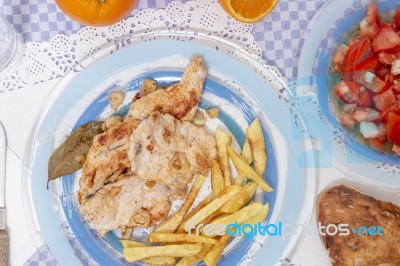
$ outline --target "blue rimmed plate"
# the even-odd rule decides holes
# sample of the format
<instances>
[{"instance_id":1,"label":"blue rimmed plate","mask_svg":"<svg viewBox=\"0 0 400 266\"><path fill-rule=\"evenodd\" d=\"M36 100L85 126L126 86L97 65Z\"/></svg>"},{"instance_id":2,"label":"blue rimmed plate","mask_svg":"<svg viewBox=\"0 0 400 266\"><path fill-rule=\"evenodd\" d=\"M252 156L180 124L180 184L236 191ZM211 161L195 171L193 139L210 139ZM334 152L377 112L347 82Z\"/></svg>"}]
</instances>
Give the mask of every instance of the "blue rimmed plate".
<instances>
[{"instance_id":1,"label":"blue rimmed plate","mask_svg":"<svg viewBox=\"0 0 400 266\"><path fill-rule=\"evenodd\" d=\"M179 79L191 56L196 55L203 56L209 71L200 105L202 109L217 105L221 110L219 118L207 123L207 128L223 127L230 131L239 145L243 145L245 128L256 117L260 118L265 134L269 157L265 178L276 190L271 193L257 193L257 200L270 203L271 209L266 222L277 224L281 223L286 230L279 236L256 236L249 240L239 238L229 244L220 263L222 265L272 265L281 260L290 261L300 242L305 230L294 230L296 225L300 229L305 229L312 213L315 189L314 169L306 166L314 166L313 156L304 156L309 146L292 126L291 114L287 106L288 100L282 79L274 68L263 65L239 48L215 39L178 34L156 34L131 37L112 45L95 54L80 65L75 71L68 74L57 86L45 104L33 130L25 158L26 170L23 178L27 188L34 213L31 218L27 210L28 221L37 220L37 226L32 226L32 233L40 232L44 241L55 255L59 263L65 265L72 265L93 263L103 265L122 265L126 263L121 254L121 247L118 241L118 232L111 232L100 239L78 212L76 194L80 172L66 176L51 182L50 189L46 190L47 174L47 162L51 153L73 129L89 121L104 118L112 114L108 106L108 92L118 87L126 92L128 102L144 78L153 78L161 84L167 84ZM146 230L137 229L134 236L145 239Z\"/></svg>"},{"instance_id":2,"label":"blue rimmed plate","mask_svg":"<svg viewBox=\"0 0 400 266\"><path fill-rule=\"evenodd\" d=\"M366 8L371 1L360 0L344 1L330 1L317 13L314 19L310 24L302 40L302 44L299 53L298 68L291 86L293 98L306 124L308 132L318 145L318 149L326 160L322 161L321 167L334 166L351 177L370 184L383 187L400 188L400 158L392 154L380 152L359 142L339 124L334 114L334 101L329 97L331 88L335 81L336 75L329 72L331 59L339 45L344 40L348 33L352 32L366 15ZM398 5L397 1L384 0L376 2L380 13L394 12Z\"/></svg>"}]
</instances>

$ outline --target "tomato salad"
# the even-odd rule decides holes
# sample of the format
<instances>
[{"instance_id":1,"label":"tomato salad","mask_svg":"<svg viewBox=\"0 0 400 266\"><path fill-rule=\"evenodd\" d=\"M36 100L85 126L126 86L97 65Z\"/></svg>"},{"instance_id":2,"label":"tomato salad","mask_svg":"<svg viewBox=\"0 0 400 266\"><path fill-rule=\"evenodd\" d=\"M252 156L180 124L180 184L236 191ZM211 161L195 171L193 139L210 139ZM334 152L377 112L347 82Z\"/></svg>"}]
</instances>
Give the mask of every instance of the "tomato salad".
<instances>
[{"instance_id":1,"label":"tomato salad","mask_svg":"<svg viewBox=\"0 0 400 266\"><path fill-rule=\"evenodd\" d=\"M331 91L338 104L337 117L341 124L359 140L363 143L382 152L390 152L400 156L400 7L395 11L395 15L388 20L380 19L376 3L372 2L368 7L366 17L360 22L356 31L340 45L332 59L332 71L340 74L340 78Z\"/></svg>"}]
</instances>

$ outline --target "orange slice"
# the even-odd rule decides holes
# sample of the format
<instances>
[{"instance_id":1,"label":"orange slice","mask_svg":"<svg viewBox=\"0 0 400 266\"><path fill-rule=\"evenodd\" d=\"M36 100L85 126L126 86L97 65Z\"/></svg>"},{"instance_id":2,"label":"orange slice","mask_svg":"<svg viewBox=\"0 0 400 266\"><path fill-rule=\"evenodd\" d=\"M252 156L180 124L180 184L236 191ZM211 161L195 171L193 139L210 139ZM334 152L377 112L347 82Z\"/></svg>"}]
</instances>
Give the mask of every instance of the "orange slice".
<instances>
[{"instance_id":1,"label":"orange slice","mask_svg":"<svg viewBox=\"0 0 400 266\"><path fill-rule=\"evenodd\" d=\"M279 0L219 0L219 2L222 7L227 12L233 17L238 20L245 23L252 23L256 22L260 20L268 14L274 8L278 1Z\"/></svg>"}]
</instances>

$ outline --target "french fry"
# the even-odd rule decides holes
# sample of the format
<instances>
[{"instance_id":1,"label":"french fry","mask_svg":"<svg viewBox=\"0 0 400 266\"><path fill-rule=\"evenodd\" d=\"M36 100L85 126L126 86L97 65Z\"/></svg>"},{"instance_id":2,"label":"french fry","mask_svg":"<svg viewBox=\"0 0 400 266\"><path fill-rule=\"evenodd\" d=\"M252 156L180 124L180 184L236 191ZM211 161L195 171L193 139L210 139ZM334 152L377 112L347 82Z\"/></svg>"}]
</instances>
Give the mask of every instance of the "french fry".
<instances>
[{"instance_id":1,"label":"french fry","mask_svg":"<svg viewBox=\"0 0 400 266\"><path fill-rule=\"evenodd\" d=\"M274 190L250 165L249 166L243 157L235 152L231 147L227 146L227 150L230 157L237 170L239 175L243 177L251 179L256 182L257 182L260 187L263 191L270 192Z\"/></svg>"},{"instance_id":2,"label":"french fry","mask_svg":"<svg viewBox=\"0 0 400 266\"><path fill-rule=\"evenodd\" d=\"M191 257L186 257L181 259L176 265L177 266L191 266L202 260L205 256L211 249L213 246L214 245L203 244L202 250L197 254Z\"/></svg>"},{"instance_id":3,"label":"french fry","mask_svg":"<svg viewBox=\"0 0 400 266\"><path fill-rule=\"evenodd\" d=\"M226 235L221 236L219 240L219 245L214 245L212 249L204 256L204 263L208 266L216 266L224 250L228 243L231 238L230 236L225 234Z\"/></svg>"},{"instance_id":4,"label":"french fry","mask_svg":"<svg viewBox=\"0 0 400 266\"><path fill-rule=\"evenodd\" d=\"M245 222L248 217L252 217L257 215L257 213L261 212L263 209L263 204L261 203L254 203L254 204L244 207L236 212L232 214L219 218L217 218L214 220L209 224L211 228L216 228L217 224L219 227L221 224L225 226L225 229L229 224L233 224L236 223L241 224ZM211 232L211 234L205 234L204 229L205 228L201 228L200 231L202 235L210 237L214 237L216 236L215 232Z\"/></svg>"},{"instance_id":5,"label":"french fry","mask_svg":"<svg viewBox=\"0 0 400 266\"><path fill-rule=\"evenodd\" d=\"M215 135L216 139L219 158L220 165L224 175L225 185L226 186L232 185L231 184L231 175L230 173L228 156L227 152L226 147L231 145L232 141L232 137L228 134L218 129L215 131Z\"/></svg>"},{"instance_id":6,"label":"french fry","mask_svg":"<svg viewBox=\"0 0 400 266\"><path fill-rule=\"evenodd\" d=\"M186 232L183 226L183 224L193 217L198 211L211 202L213 198L209 196L202 201L187 215L181 223L176 233L181 233Z\"/></svg>"},{"instance_id":7,"label":"french fry","mask_svg":"<svg viewBox=\"0 0 400 266\"><path fill-rule=\"evenodd\" d=\"M166 221L156 228L155 232L162 232L166 233L175 232L178 228L188 211L193 204L193 203L197 196L205 179L206 178L202 175L197 175L197 176L187 197L181 208L171 217Z\"/></svg>"},{"instance_id":8,"label":"french fry","mask_svg":"<svg viewBox=\"0 0 400 266\"><path fill-rule=\"evenodd\" d=\"M249 143L247 136L246 138L242 148L242 154L241 154L248 164L251 164L253 160L251 151Z\"/></svg>"},{"instance_id":9,"label":"french fry","mask_svg":"<svg viewBox=\"0 0 400 266\"><path fill-rule=\"evenodd\" d=\"M122 239L124 240L120 240L120 242L123 248L136 247L144 247L148 245L143 244L143 243L131 240L126 240Z\"/></svg>"},{"instance_id":10,"label":"french fry","mask_svg":"<svg viewBox=\"0 0 400 266\"><path fill-rule=\"evenodd\" d=\"M217 160L213 159L215 160L212 160L211 171L211 180L212 190L213 194L215 197L219 195L223 190L225 186L224 175L223 177L223 172Z\"/></svg>"},{"instance_id":11,"label":"french fry","mask_svg":"<svg viewBox=\"0 0 400 266\"><path fill-rule=\"evenodd\" d=\"M223 211L218 210L216 211L211 215L209 216L201 222L201 224L206 225L216 218L222 215L226 215L226 213L221 212Z\"/></svg>"},{"instance_id":12,"label":"french fry","mask_svg":"<svg viewBox=\"0 0 400 266\"><path fill-rule=\"evenodd\" d=\"M235 180L235 185L239 185L242 186L243 185L245 180L244 179L242 176L238 175Z\"/></svg>"},{"instance_id":13,"label":"french fry","mask_svg":"<svg viewBox=\"0 0 400 266\"><path fill-rule=\"evenodd\" d=\"M269 211L269 203L266 203L263 207L262 211L257 214L257 215L250 217L248 217L244 223L253 225L254 224L258 224L258 222L264 222Z\"/></svg>"},{"instance_id":14,"label":"french fry","mask_svg":"<svg viewBox=\"0 0 400 266\"><path fill-rule=\"evenodd\" d=\"M153 257L151 258L147 258L142 260L146 265L153 266L171 266L175 265L176 261L175 257ZM122 244L123 248L144 247L148 246L142 243L130 240L120 240L121 244Z\"/></svg>"},{"instance_id":15,"label":"french fry","mask_svg":"<svg viewBox=\"0 0 400 266\"><path fill-rule=\"evenodd\" d=\"M257 189L258 185L256 182L252 181L244 185L243 189L225 204L220 210L225 213L233 213L237 211L249 202L254 195Z\"/></svg>"},{"instance_id":16,"label":"french fry","mask_svg":"<svg viewBox=\"0 0 400 266\"><path fill-rule=\"evenodd\" d=\"M189 227L188 229L190 223L190 226L197 226L200 222L206 218L211 215L221 207L230 199L234 196L241 191L242 187L236 185L232 185L232 186L227 187L220 195L208 204L197 212L198 213L194 214L192 218L186 221L183 225L184 228L187 233L189 229Z\"/></svg>"},{"instance_id":17,"label":"french fry","mask_svg":"<svg viewBox=\"0 0 400 266\"><path fill-rule=\"evenodd\" d=\"M198 243L193 244L172 245L160 246L135 247L123 248L123 255L128 262L132 262L154 257L190 257L200 252L202 248L202 244Z\"/></svg>"},{"instance_id":18,"label":"french fry","mask_svg":"<svg viewBox=\"0 0 400 266\"><path fill-rule=\"evenodd\" d=\"M262 129L261 124L258 118L256 118L249 126L246 131L246 133L250 148L253 161L254 161L254 166L256 170L259 174L263 173L266 167L267 160L267 156L264 137Z\"/></svg>"},{"instance_id":19,"label":"french fry","mask_svg":"<svg viewBox=\"0 0 400 266\"><path fill-rule=\"evenodd\" d=\"M193 234L184 233L180 234L168 233L163 233L151 232L149 236L149 241L153 243L164 243L162 242L168 243L179 242L196 243L213 244L213 245L217 244L217 240L206 237Z\"/></svg>"}]
</instances>

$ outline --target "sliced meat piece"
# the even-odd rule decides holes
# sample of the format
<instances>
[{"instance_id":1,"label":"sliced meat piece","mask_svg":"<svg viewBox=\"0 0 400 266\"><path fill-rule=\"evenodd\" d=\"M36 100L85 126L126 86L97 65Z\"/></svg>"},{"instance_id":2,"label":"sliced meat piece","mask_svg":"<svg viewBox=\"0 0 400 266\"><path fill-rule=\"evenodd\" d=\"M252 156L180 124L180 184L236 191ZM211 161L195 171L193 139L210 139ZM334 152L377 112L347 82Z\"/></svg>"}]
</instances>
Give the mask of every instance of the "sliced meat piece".
<instances>
[{"instance_id":1,"label":"sliced meat piece","mask_svg":"<svg viewBox=\"0 0 400 266\"><path fill-rule=\"evenodd\" d=\"M128 176L116 182L104 186L82 204L80 206L81 213L99 233L99 235L103 235L111 230L118 229L122 229L128 227L148 227L153 226L158 222L165 220L170 210L171 204L170 196L172 191L162 182L153 180L145 180L136 176Z\"/></svg>"},{"instance_id":2,"label":"sliced meat piece","mask_svg":"<svg viewBox=\"0 0 400 266\"><path fill-rule=\"evenodd\" d=\"M375 199L345 185L337 185L325 191L319 196L317 220L323 226L344 224L348 224L349 235L329 234L321 235L322 240L329 253L333 266L375 265L400 265L400 251L398 243L400 242L400 207L393 204ZM378 230L375 231L376 235L365 235L365 229L359 236L357 232L353 234L352 229L357 229L362 226L369 228L373 226L382 228L382 235L378 235Z\"/></svg>"},{"instance_id":3,"label":"sliced meat piece","mask_svg":"<svg viewBox=\"0 0 400 266\"><path fill-rule=\"evenodd\" d=\"M185 195L187 185L192 179L195 174L205 174L209 171L211 162L217 155L216 142L214 136L203 128L195 125L188 121L181 121L168 114L162 114L159 112L154 112L146 119L141 121L131 137L131 142L129 152L129 158L131 162L131 171L142 178L147 179L161 180L173 190L174 196L181 198Z\"/></svg>"},{"instance_id":4,"label":"sliced meat piece","mask_svg":"<svg viewBox=\"0 0 400 266\"><path fill-rule=\"evenodd\" d=\"M88 153L82 169L82 176L80 180L80 189L78 193L78 199L79 203L84 202L86 197L95 192L108 182L113 182L120 178L122 172L130 168L130 163L127 152L130 144L130 137L137 123L134 121L132 122L119 124L112 127L103 133L95 136L93 143Z\"/></svg>"},{"instance_id":5,"label":"sliced meat piece","mask_svg":"<svg viewBox=\"0 0 400 266\"><path fill-rule=\"evenodd\" d=\"M202 57L192 57L189 65L186 69L179 83L174 84L164 89L159 89L148 95L133 102L129 111L125 119L128 122L134 120L142 120L148 117L151 112L156 111L169 114L180 120L191 120L195 114L202 92L204 81L207 73Z\"/></svg>"},{"instance_id":6,"label":"sliced meat piece","mask_svg":"<svg viewBox=\"0 0 400 266\"><path fill-rule=\"evenodd\" d=\"M78 194L78 200L80 204L85 201L86 197L94 193L105 184L110 182L114 182L121 172L130 167L130 162L128 157L129 143L129 139L137 124L141 120L146 119L152 111L158 110L164 113L168 113L179 119L186 120L191 120L196 110L201 96L203 84L206 74L206 70L202 58L198 57L193 57L189 65L186 69L180 82L165 89L161 89L153 92L141 98L133 103L124 123L114 126L96 137L90 149L83 167L83 173L80 182L80 190Z\"/></svg>"}]
</instances>

